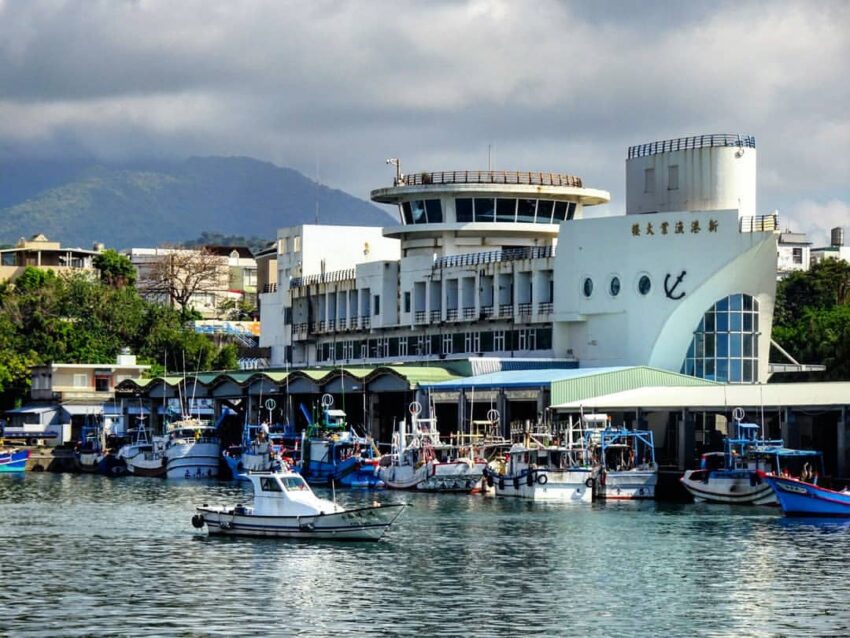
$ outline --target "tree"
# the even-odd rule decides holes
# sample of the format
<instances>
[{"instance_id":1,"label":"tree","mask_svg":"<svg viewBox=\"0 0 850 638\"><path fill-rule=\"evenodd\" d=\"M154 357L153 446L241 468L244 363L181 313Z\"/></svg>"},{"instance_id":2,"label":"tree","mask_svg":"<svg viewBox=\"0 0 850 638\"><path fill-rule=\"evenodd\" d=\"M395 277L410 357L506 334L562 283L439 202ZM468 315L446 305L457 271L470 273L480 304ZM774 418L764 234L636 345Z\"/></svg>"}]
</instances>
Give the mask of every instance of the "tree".
<instances>
[{"instance_id":1,"label":"tree","mask_svg":"<svg viewBox=\"0 0 850 638\"><path fill-rule=\"evenodd\" d=\"M194 296L200 293L208 293L216 296L228 288L228 270L226 262L220 257L205 249L199 250L187 250L172 247L165 250L147 265L144 271L140 273L139 287L146 296L155 296L167 299L172 307L176 306L184 318L189 316Z\"/></svg>"},{"instance_id":2,"label":"tree","mask_svg":"<svg viewBox=\"0 0 850 638\"><path fill-rule=\"evenodd\" d=\"M824 373L782 376L782 380L850 380L850 264L841 260L827 259L815 265L807 272L796 272L779 283L774 318L773 339L800 362L823 364L828 368Z\"/></svg>"},{"instance_id":3,"label":"tree","mask_svg":"<svg viewBox=\"0 0 850 638\"><path fill-rule=\"evenodd\" d=\"M112 249L109 249L102 252L95 257L92 264L100 271L101 281L113 287L119 288L125 286L133 286L136 281L136 270L129 258Z\"/></svg>"}]
</instances>

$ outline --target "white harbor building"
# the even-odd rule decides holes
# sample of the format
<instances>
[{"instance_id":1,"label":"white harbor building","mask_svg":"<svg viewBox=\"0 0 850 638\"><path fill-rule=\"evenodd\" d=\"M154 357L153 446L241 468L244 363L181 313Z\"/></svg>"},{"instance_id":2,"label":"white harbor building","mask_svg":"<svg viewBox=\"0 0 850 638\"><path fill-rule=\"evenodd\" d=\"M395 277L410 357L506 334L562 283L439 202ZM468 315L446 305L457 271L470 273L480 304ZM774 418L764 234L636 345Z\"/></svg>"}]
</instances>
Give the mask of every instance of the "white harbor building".
<instances>
[{"instance_id":1,"label":"white harbor building","mask_svg":"<svg viewBox=\"0 0 850 638\"><path fill-rule=\"evenodd\" d=\"M544 359L561 367L646 365L713 380L741 383L766 382L776 276L777 216L756 214L756 141L749 136L723 134L689 137L632 146L626 158L626 212L620 216L592 218L591 206L609 202L609 192L586 186L579 177L560 173L485 171L450 171L397 174L392 186L373 190L371 200L397 207L401 224L381 228L302 225L278 231L278 287L262 297L262 345L272 347L272 366L304 366L462 359L479 356Z\"/></svg>"}]
</instances>

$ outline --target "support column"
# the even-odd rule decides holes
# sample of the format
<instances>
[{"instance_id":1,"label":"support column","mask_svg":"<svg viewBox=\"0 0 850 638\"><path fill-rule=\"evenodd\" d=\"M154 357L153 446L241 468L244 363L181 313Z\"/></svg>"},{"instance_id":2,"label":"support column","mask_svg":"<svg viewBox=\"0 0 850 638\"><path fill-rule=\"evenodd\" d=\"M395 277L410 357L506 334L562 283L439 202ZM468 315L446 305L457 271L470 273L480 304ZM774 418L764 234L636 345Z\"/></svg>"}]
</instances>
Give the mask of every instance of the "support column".
<instances>
[{"instance_id":1,"label":"support column","mask_svg":"<svg viewBox=\"0 0 850 638\"><path fill-rule=\"evenodd\" d=\"M784 421L782 425L782 438L785 446L794 449L800 449L800 439L799 426L797 422L795 413L790 408L786 408Z\"/></svg>"},{"instance_id":2,"label":"support column","mask_svg":"<svg viewBox=\"0 0 850 638\"><path fill-rule=\"evenodd\" d=\"M842 478L846 476L847 470L847 437L848 415L848 406L842 406L837 425L836 456L836 473L837 477Z\"/></svg>"},{"instance_id":3,"label":"support column","mask_svg":"<svg viewBox=\"0 0 850 638\"><path fill-rule=\"evenodd\" d=\"M683 408L678 428L678 438L677 465L680 470L690 469L693 462L693 457L695 448L694 425L694 416L686 409Z\"/></svg>"},{"instance_id":4,"label":"support column","mask_svg":"<svg viewBox=\"0 0 850 638\"><path fill-rule=\"evenodd\" d=\"M465 390L460 390L460 394L458 404L458 411L457 432L464 432L465 430L464 424L466 419L465 418L467 407L467 400Z\"/></svg>"}]
</instances>

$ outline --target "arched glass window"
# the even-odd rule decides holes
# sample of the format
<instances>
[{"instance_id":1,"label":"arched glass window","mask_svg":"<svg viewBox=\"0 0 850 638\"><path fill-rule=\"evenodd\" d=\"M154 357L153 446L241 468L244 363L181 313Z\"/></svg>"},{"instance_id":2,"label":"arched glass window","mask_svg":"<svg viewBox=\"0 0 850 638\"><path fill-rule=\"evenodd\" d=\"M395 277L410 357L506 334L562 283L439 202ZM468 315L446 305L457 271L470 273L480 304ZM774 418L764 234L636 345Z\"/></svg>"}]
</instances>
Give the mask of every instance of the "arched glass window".
<instances>
[{"instance_id":1,"label":"arched glass window","mask_svg":"<svg viewBox=\"0 0 850 638\"><path fill-rule=\"evenodd\" d=\"M737 383L755 383L758 373L758 351L759 311L758 300L746 294L734 294L718 301L704 314L696 329L681 370L684 374L722 382Z\"/></svg>"}]
</instances>

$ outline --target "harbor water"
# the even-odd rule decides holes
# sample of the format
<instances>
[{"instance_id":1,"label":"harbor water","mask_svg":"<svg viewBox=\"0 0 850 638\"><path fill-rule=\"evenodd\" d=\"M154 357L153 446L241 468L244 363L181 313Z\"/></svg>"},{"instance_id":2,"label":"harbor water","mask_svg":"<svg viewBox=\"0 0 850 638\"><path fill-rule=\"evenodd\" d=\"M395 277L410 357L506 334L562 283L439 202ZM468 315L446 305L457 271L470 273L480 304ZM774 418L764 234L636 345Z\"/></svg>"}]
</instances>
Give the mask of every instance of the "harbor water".
<instances>
[{"instance_id":1,"label":"harbor water","mask_svg":"<svg viewBox=\"0 0 850 638\"><path fill-rule=\"evenodd\" d=\"M195 505L249 501L248 484L26 473L0 477L0 636L118 635L459 636L757 636L850 635L850 580L847 576L850 522L784 519L776 509L653 503L554 505L473 496L357 491L336 493L345 504L404 501L411 505L380 543L299 542L286 540L210 538L189 524Z\"/></svg>"}]
</instances>

